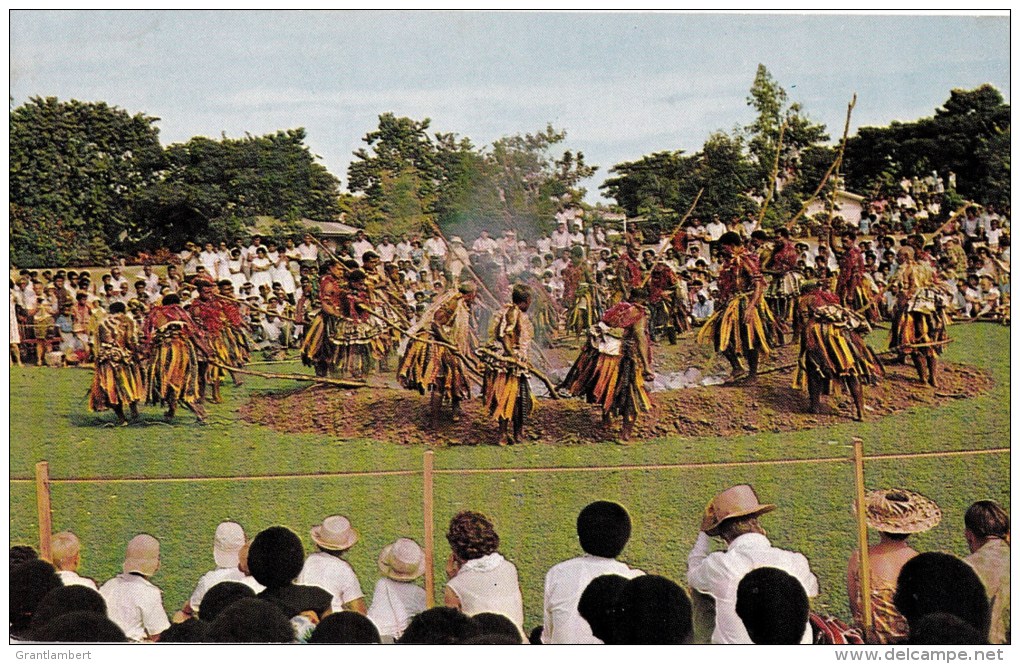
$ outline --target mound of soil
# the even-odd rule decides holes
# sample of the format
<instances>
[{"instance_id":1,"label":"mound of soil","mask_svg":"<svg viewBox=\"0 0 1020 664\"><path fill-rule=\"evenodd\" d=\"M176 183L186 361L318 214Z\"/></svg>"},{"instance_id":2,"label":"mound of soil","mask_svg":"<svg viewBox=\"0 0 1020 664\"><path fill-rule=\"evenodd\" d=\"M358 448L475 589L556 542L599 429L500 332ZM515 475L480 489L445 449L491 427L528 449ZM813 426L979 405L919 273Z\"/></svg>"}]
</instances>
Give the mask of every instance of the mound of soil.
<instances>
[{"instance_id":1,"label":"mound of soil","mask_svg":"<svg viewBox=\"0 0 1020 664\"><path fill-rule=\"evenodd\" d=\"M240 411L242 419L281 431L317 433L336 438L368 438L411 444L471 445L488 443L494 440L497 424L488 418L479 398L464 402L460 423L449 422L447 406L436 429L430 426L428 398L398 387L392 372L370 378L371 389L345 390L322 387L253 397ZM762 374L754 381L652 393L653 411L638 418L633 437L637 440L669 436L690 437L778 432L824 427L850 421L854 411L848 394L834 394L823 398L823 414L807 414L807 392L791 388L793 369L769 370L796 362L796 346L780 348L762 362ZM940 362L940 386L936 389L919 383L913 365L886 364L887 377L876 385L865 388L867 422L917 406L931 407L955 399L968 398L991 389L993 382L989 373L970 366ZM618 439L619 421L604 429L599 410L579 399L549 400L540 387L538 404L524 430L527 440L544 444L584 444ZM725 374L729 366L706 346L697 345L688 337L674 346L656 346L654 362L659 371L677 371L695 365L706 375ZM576 343L543 351L553 367L567 367L578 352Z\"/></svg>"}]
</instances>

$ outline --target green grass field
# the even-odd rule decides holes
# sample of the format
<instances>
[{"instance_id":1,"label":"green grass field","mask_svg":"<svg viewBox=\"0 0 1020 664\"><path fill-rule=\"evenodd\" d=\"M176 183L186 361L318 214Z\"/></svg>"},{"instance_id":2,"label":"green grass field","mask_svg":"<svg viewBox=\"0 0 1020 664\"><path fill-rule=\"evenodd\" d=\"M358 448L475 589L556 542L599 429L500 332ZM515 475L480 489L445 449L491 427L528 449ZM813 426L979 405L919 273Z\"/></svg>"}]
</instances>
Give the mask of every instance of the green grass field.
<instances>
[{"instance_id":1,"label":"green grass field","mask_svg":"<svg viewBox=\"0 0 1020 664\"><path fill-rule=\"evenodd\" d=\"M369 594L378 575L375 561L381 547L401 535L423 540L420 476L264 479L231 479L272 474L301 474L374 470L420 470L424 448L385 440L342 440L306 434L285 434L236 421L233 412L253 393L303 388L296 382L250 379L242 389L225 388L226 403L211 407L210 424L198 426L187 412L175 426L163 425L156 407L143 410L145 426L105 428L114 415L88 413L85 397L92 375L83 369L11 368L10 543L38 543L33 471L36 461L48 460L52 478L145 478L147 482L55 483L52 489L54 530L73 529L83 541L82 573L103 582L118 572L127 540L139 532L152 532L162 540L163 567L152 580L163 589L166 608L171 611L184 604L200 574L212 568L211 541L216 523L227 518L239 521L251 536L273 523L291 526L311 548L308 529L330 513L348 514L363 538L347 555ZM805 552L823 587L814 606L846 618L845 563L856 542L852 512L853 472L849 462L709 468L582 471L581 467L848 457L851 436L863 437L867 455L995 448L1009 446L1009 328L977 324L953 326L945 360L969 363L991 371L996 384L992 392L932 409L915 409L872 422L785 433L722 438L665 438L630 446L603 444L560 446L534 443L513 447L436 447L436 470L567 467L575 471L440 475L435 476L436 578L441 591L447 547L443 535L447 521L460 508L484 511L495 519L503 553L519 566L528 628L541 622L543 576L550 565L579 553L573 524L579 509L595 498L621 501L635 518L634 535L623 556L631 565L684 582L687 553L695 538L702 508L715 492L735 483L752 482L762 499L780 506L762 522L775 544ZM868 461L865 476L869 488L897 485L923 492L941 505L945 518L937 528L916 537L915 548L965 554L961 516L971 501L988 498L1009 502L1009 454ZM161 480L178 477L209 478L186 482Z\"/></svg>"}]
</instances>

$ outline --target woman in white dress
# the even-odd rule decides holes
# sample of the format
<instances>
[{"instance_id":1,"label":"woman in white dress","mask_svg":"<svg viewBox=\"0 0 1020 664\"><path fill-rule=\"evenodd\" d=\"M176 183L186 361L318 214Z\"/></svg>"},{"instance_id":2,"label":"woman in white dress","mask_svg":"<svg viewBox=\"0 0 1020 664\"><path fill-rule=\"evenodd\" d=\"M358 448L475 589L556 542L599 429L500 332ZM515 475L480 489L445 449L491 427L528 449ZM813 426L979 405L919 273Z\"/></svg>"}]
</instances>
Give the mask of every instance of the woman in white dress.
<instances>
[{"instance_id":1,"label":"woman in white dress","mask_svg":"<svg viewBox=\"0 0 1020 664\"><path fill-rule=\"evenodd\" d=\"M264 285L271 290L272 280L272 271L273 265L265 248L261 246L257 248L255 257L251 262L251 275L250 282L252 283L254 292L259 292L262 285Z\"/></svg>"},{"instance_id":2,"label":"woman in white dress","mask_svg":"<svg viewBox=\"0 0 1020 664\"><path fill-rule=\"evenodd\" d=\"M293 276L289 269L289 260L285 252L277 251L277 244L270 242L267 256L273 264L271 271L272 282L280 283L284 290L288 294L293 294L295 290L295 284Z\"/></svg>"},{"instance_id":3,"label":"woman in white dress","mask_svg":"<svg viewBox=\"0 0 1020 664\"><path fill-rule=\"evenodd\" d=\"M227 262L228 273L227 278L231 281L235 293L240 293L241 288L247 280L244 274L243 267L243 262L241 258L241 250L235 247L231 250L229 258Z\"/></svg>"},{"instance_id":4,"label":"woman in white dress","mask_svg":"<svg viewBox=\"0 0 1020 664\"><path fill-rule=\"evenodd\" d=\"M220 259L219 266L219 272L217 275L217 280L226 279L230 279L231 275L229 267L229 262L231 259L229 248L226 242L219 242L217 249L217 253Z\"/></svg>"},{"instance_id":5,"label":"woman in white dress","mask_svg":"<svg viewBox=\"0 0 1020 664\"><path fill-rule=\"evenodd\" d=\"M294 239L288 238L285 243L285 254L288 260L288 268L296 284L300 274L300 263L302 256L301 252L295 244Z\"/></svg>"}]
</instances>

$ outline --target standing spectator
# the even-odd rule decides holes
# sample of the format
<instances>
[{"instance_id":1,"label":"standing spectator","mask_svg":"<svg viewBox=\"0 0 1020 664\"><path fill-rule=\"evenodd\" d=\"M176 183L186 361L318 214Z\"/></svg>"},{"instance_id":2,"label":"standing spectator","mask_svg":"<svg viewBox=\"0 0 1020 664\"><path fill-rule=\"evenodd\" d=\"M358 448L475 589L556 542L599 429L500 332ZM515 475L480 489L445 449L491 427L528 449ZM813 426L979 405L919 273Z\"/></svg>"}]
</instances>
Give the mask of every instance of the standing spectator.
<instances>
[{"instance_id":1,"label":"standing spectator","mask_svg":"<svg viewBox=\"0 0 1020 664\"><path fill-rule=\"evenodd\" d=\"M428 260L428 266L434 276L442 272L448 250L445 242L439 230L434 231L433 236L424 242L423 250L425 258Z\"/></svg>"},{"instance_id":2,"label":"standing spectator","mask_svg":"<svg viewBox=\"0 0 1020 664\"><path fill-rule=\"evenodd\" d=\"M975 571L984 586L990 606L990 619L991 625L988 637L990 644L1008 643L1010 631L1010 518L998 503L990 500L983 500L972 504L965 514L965 537L971 554L964 559Z\"/></svg>"},{"instance_id":3,"label":"standing spectator","mask_svg":"<svg viewBox=\"0 0 1020 664\"><path fill-rule=\"evenodd\" d=\"M453 236L450 241L449 251L447 257L447 268L454 283L459 283L460 276L464 269L470 267L471 263L468 253L461 238L457 236Z\"/></svg>"},{"instance_id":4,"label":"standing spectator","mask_svg":"<svg viewBox=\"0 0 1020 664\"><path fill-rule=\"evenodd\" d=\"M487 230L482 230L479 237L472 243L472 253L478 255L483 254L494 255L498 246L495 240L492 238Z\"/></svg>"},{"instance_id":5,"label":"standing spectator","mask_svg":"<svg viewBox=\"0 0 1020 664\"><path fill-rule=\"evenodd\" d=\"M215 531L213 545L213 556L217 568L204 574L199 580L191 596L182 609L182 613L187 616L200 612L200 605L207 592L218 583L225 581L241 581L246 575L239 568L239 552L246 542L246 537L242 526L234 522L226 521L219 524Z\"/></svg>"},{"instance_id":6,"label":"standing spectator","mask_svg":"<svg viewBox=\"0 0 1020 664\"><path fill-rule=\"evenodd\" d=\"M306 233L303 237L302 243L297 246L297 249L300 254L300 263L302 267L306 267L313 268L317 267L318 259L318 246L314 241L314 237L310 234Z\"/></svg>"},{"instance_id":7,"label":"standing spectator","mask_svg":"<svg viewBox=\"0 0 1020 664\"><path fill-rule=\"evenodd\" d=\"M578 612L578 602L587 585L598 576L615 575L628 579L641 575L642 571L634 569L616 559L622 552L631 535L631 519L624 506L608 501L596 501L583 508L577 518L577 534L584 555L554 565L545 576L543 643L574 644L596 644L601 641L593 635L590 625Z\"/></svg>"},{"instance_id":8,"label":"standing spectator","mask_svg":"<svg viewBox=\"0 0 1020 664\"><path fill-rule=\"evenodd\" d=\"M99 590L106 602L109 618L120 627L128 638L134 641L157 641L160 634L171 626L162 603L162 591L148 580L160 567L160 547L157 539L147 534L139 534L127 544L123 573L106 582Z\"/></svg>"},{"instance_id":9,"label":"standing spectator","mask_svg":"<svg viewBox=\"0 0 1020 664\"><path fill-rule=\"evenodd\" d=\"M358 578L350 564L342 559L342 555L357 543L359 535L345 516L333 515L324 519L323 523L313 527L310 532L311 538L319 550L307 557L296 583L311 586L317 586L329 592L332 598L331 605L332 611L352 610L364 614L368 612Z\"/></svg>"},{"instance_id":10,"label":"standing spectator","mask_svg":"<svg viewBox=\"0 0 1020 664\"><path fill-rule=\"evenodd\" d=\"M884 644L900 642L907 637L907 621L895 608L893 600L896 589L896 581L903 566L919 553L906 543L909 535L929 530L939 523L942 513L934 502L917 493L902 489L870 491L865 498L866 519L868 526L878 531L880 536L879 543L869 547L868 553L870 570L871 602L873 618L872 632L864 635L869 644ZM861 594L859 551L854 551L848 562L847 579L850 608L856 625L863 628L863 610Z\"/></svg>"},{"instance_id":11,"label":"standing spectator","mask_svg":"<svg viewBox=\"0 0 1020 664\"><path fill-rule=\"evenodd\" d=\"M353 257L359 266L364 262L362 258L365 253L370 251L375 252L375 248L371 242L366 237L365 232L359 230L356 234L355 239L351 246L353 253Z\"/></svg>"},{"instance_id":12,"label":"standing spectator","mask_svg":"<svg viewBox=\"0 0 1020 664\"><path fill-rule=\"evenodd\" d=\"M470 511L462 511L452 518L446 537L452 549L446 568L448 579L445 594L445 606L459 609L470 617L478 613L489 612L504 615L514 623L523 636L523 601L519 585L517 568L498 552L500 540L491 520L483 514Z\"/></svg>"},{"instance_id":13,"label":"standing spectator","mask_svg":"<svg viewBox=\"0 0 1020 664\"><path fill-rule=\"evenodd\" d=\"M419 545L413 540L406 538L400 538L382 549L378 559L378 566L383 576L375 585L372 602L367 614L385 640L395 640L400 638L414 616L426 609L426 596L424 590L413 582L425 573L425 562L424 553Z\"/></svg>"},{"instance_id":14,"label":"standing spectator","mask_svg":"<svg viewBox=\"0 0 1020 664\"><path fill-rule=\"evenodd\" d=\"M691 589L710 595L715 599L715 628L712 635L712 643L753 643L735 609L738 584L745 574L758 567L775 567L788 572L801 582L809 598L818 595L818 581L810 569L808 561L802 554L772 547L756 517L776 509L776 505L760 503L752 487L748 485L736 485L715 496L705 509L698 538L688 558L688 581ZM709 553L710 537L721 536L727 547L725 552ZM800 643L811 643L812 633L806 621Z\"/></svg>"},{"instance_id":15,"label":"standing spectator","mask_svg":"<svg viewBox=\"0 0 1020 664\"><path fill-rule=\"evenodd\" d=\"M379 256L380 260L383 264L392 263L396 258L396 246L393 244L389 235L384 235L376 248L376 252Z\"/></svg>"},{"instance_id":16,"label":"standing spectator","mask_svg":"<svg viewBox=\"0 0 1020 664\"><path fill-rule=\"evenodd\" d=\"M569 249L572 242L572 237L565 222L559 222L556 230L551 233L551 247L554 252L558 252L565 249Z\"/></svg>"},{"instance_id":17,"label":"standing spectator","mask_svg":"<svg viewBox=\"0 0 1020 664\"><path fill-rule=\"evenodd\" d=\"M53 563L61 580L65 586L78 585L97 590L96 582L89 578L79 576L77 572L80 564L80 542L76 535L69 531L54 534L51 540L51 555Z\"/></svg>"},{"instance_id":18,"label":"standing spectator","mask_svg":"<svg viewBox=\"0 0 1020 664\"><path fill-rule=\"evenodd\" d=\"M717 260L719 255L719 241L723 234L727 232L727 228L718 215L713 215L712 221L705 227L705 234L709 243L710 257Z\"/></svg>"}]
</instances>

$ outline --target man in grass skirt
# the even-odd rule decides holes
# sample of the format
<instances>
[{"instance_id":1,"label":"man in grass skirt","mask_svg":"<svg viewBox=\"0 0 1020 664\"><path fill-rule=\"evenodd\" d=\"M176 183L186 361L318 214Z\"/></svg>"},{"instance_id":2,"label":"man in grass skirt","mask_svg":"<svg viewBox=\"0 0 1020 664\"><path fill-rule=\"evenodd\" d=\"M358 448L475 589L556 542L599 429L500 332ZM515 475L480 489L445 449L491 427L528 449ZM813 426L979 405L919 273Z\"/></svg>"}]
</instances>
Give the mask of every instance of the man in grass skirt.
<instances>
[{"instance_id":1,"label":"man in grass skirt","mask_svg":"<svg viewBox=\"0 0 1020 664\"><path fill-rule=\"evenodd\" d=\"M856 243L857 232L849 229L842 234L840 247L835 245L833 229L829 228L829 245L837 257L839 268L835 290L835 294L842 305L852 311L863 315L872 323L879 320L877 306L873 301L872 295L865 278L866 269L863 254Z\"/></svg>"},{"instance_id":2,"label":"man in grass skirt","mask_svg":"<svg viewBox=\"0 0 1020 664\"><path fill-rule=\"evenodd\" d=\"M96 334L96 358L93 382L90 392L89 409L93 411L101 411L109 407L116 413L120 426L128 425L124 410L125 404L129 407L132 420L138 418L138 402L145 397L145 388L139 364L139 348L138 330L134 320L126 313L126 305L122 302L115 302L110 305L110 313L100 322Z\"/></svg>"},{"instance_id":3,"label":"man in grass skirt","mask_svg":"<svg viewBox=\"0 0 1020 664\"><path fill-rule=\"evenodd\" d=\"M803 277L797 266L799 258L797 248L790 239L790 233L786 228L779 228L772 242L772 248L763 262L763 272L772 277L765 294L765 300L777 323L777 337L781 346L793 339L792 328L795 308Z\"/></svg>"},{"instance_id":4,"label":"man in grass skirt","mask_svg":"<svg viewBox=\"0 0 1020 664\"><path fill-rule=\"evenodd\" d=\"M528 352L534 336L532 324L527 314L532 300L531 289L522 284L514 285L510 303L497 313L492 322L489 344L477 351L484 365L482 396L490 416L498 421L499 427L498 445L503 446L521 441L524 421L533 409L535 400L528 382ZM512 422L512 433L508 430Z\"/></svg>"},{"instance_id":5,"label":"man in grass skirt","mask_svg":"<svg viewBox=\"0 0 1020 664\"><path fill-rule=\"evenodd\" d=\"M885 373L880 361L863 339L870 329L865 318L840 305L838 297L815 281L808 281L802 287L802 295L798 302L796 318L800 339L800 353L793 388L808 388L811 414L820 412L820 396L829 393L834 380L842 383L852 396L857 422L863 419L864 401L863 384L872 384Z\"/></svg>"},{"instance_id":6,"label":"man in grass skirt","mask_svg":"<svg viewBox=\"0 0 1020 664\"><path fill-rule=\"evenodd\" d=\"M333 260L327 260L320 268L320 276L318 288L319 310L310 323L301 344L301 354L303 365L313 366L317 377L338 376L339 350L332 340L336 335L340 317L340 296L343 289L341 282L345 269L343 265Z\"/></svg>"},{"instance_id":7,"label":"man in grass skirt","mask_svg":"<svg viewBox=\"0 0 1020 664\"><path fill-rule=\"evenodd\" d=\"M181 307L179 297L175 293L163 296L161 305L153 306L145 320L143 327L143 335L149 358L146 374L148 390L148 404L165 404L168 409L164 416L171 421L176 413L177 406L182 403L196 414L199 420L205 420L205 411L199 403L199 361L212 354L206 346L192 317Z\"/></svg>"},{"instance_id":8,"label":"man in grass skirt","mask_svg":"<svg viewBox=\"0 0 1020 664\"><path fill-rule=\"evenodd\" d=\"M745 358L748 366L747 375L751 380L757 375L760 352L769 353L774 342L776 322L773 315L764 302L765 281L760 269L757 256L745 248L739 235L734 232L726 232L720 237L719 248L724 260L720 270L718 281L720 306L712 316L707 319L698 335L698 341L702 343L712 341L716 351L724 354L732 368L732 379L738 379L746 375L739 359Z\"/></svg>"},{"instance_id":9,"label":"man in grass skirt","mask_svg":"<svg viewBox=\"0 0 1020 664\"><path fill-rule=\"evenodd\" d=\"M472 282L464 282L454 291L448 291L423 313L420 319L409 331L410 336L406 347L398 363L397 376L401 386L430 395L430 409L433 427L437 423L439 411L443 401L448 397L452 407L452 421L460 421L460 402L470 397L470 386L464 361L473 356L472 339L472 307L476 294L476 285ZM442 343L457 347L457 352Z\"/></svg>"},{"instance_id":10,"label":"man in grass skirt","mask_svg":"<svg viewBox=\"0 0 1020 664\"><path fill-rule=\"evenodd\" d=\"M200 296L190 304L189 313L202 330L211 354L208 359L217 363L203 362L199 379L199 398L206 399L206 387L210 388L209 402L222 403L220 387L225 369L216 364L242 368L250 359L250 347L239 310L233 303L218 298L215 293L217 287L211 280L202 279L194 281ZM241 381L232 373L232 378L235 385L240 385Z\"/></svg>"},{"instance_id":11,"label":"man in grass skirt","mask_svg":"<svg viewBox=\"0 0 1020 664\"><path fill-rule=\"evenodd\" d=\"M335 335L332 340L337 348L340 372L360 380L369 374L386 353L389 328L376 317L380 315L378 303L368 288L366 273L361 269L353 269L348 273L347 286L340 292L339 307L339 317Z\"/></svg>"},{"instance_id":12,"label":"man in grass skirt","mask_svg":"<svg viewBox=\"0 0 1020 664\"><path fill-rule=\"evenodd\" d=\"M653 379L648 330L647 291L639 287L630 290L630 301L619 302L606 311L601 320L589 330L588 340L560 386L574 396L584 396L589 403L598 403L602 410L603 424L608 426L613 416L622 417L621 439L626 441L630 438L638 413L651 410L651 402L644 383Z\"/></svg>"},{"instance_id":13,"label":"man in grass skirt","mask_svg":"<svg viewBox=\"0 0 1020 664\"><path fill-rule=\"evenodd\" d=\"M897 298L890 330L889 350L911 356L920 381L936 387L938 383L937 376L937 358L943 351L948 339L946 329L948 317L944 301L945 295L939 287L935 270L928 261L916 259L914 247L902 245L897 252L897 271L890 284L897 286Z\"/></svg>"}]
</instances>

